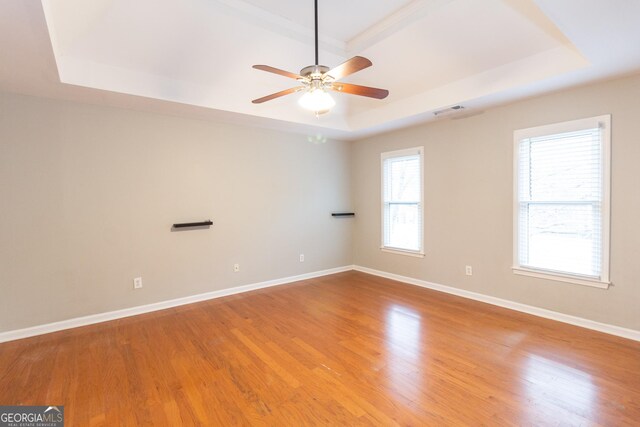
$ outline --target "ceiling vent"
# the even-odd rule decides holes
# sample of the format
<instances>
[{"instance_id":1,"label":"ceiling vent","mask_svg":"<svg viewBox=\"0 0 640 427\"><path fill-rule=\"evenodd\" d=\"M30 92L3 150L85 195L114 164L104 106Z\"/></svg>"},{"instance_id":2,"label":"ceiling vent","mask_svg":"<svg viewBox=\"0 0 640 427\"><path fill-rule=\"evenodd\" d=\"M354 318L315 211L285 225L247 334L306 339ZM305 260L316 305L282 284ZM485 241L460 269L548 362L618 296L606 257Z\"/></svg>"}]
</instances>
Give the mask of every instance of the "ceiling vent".
<instances>
[{"instance_id":1,"label":"ceiling vent","mask_svg":"<svg viewBox=\"0 0 640 427\"><path fill-rule=\"evenodd\" d=\"M450 107L440 110L438 110L434 112L434 116L439 117L448 116L461 111L464 110L464 107L460 105L457 105Z\"/></svg>"}]
</instances>

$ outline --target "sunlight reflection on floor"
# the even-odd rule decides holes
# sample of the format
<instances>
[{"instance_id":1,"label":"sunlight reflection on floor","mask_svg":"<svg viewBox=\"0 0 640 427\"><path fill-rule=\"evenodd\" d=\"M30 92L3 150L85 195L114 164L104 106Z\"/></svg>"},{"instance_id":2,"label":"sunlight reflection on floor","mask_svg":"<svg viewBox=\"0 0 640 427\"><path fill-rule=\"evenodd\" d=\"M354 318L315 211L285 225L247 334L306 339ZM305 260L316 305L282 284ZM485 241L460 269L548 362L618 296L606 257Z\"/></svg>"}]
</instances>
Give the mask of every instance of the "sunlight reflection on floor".
<instances>
[{"instance_id":1,"label":"sunlight reflection on floor","mask_svg":"<svg viewBox=\"0 0 640 427\"><path fill-rule=\"evenodd\" d=\"M560 419L570 414L576 414L583 417L593 417L592 410L597 407L598 393L598 388L592 381L591 375L578 369L538 355L530 355L526 358L523 384L525 388L525 392L531 404L539 409L538 415L545 414L549 422Z\"/></svg>"},{"instance_id":2,"label":"sunlight reflection on floor","mask_svg":"<svg viewBox=\"0 0 640 427\"><path fill-rule=\"evenodd\" d=\"M422 316L414 310L394 303L388 310L386 316L385 328L386 346L388 357L387 367L392 389L401 391L403 396L410 399L417 398L420 392L422 381L422 375L419 371L421 353L423 352L421 336L422 330Z\"/></svg>"}]
</instances>

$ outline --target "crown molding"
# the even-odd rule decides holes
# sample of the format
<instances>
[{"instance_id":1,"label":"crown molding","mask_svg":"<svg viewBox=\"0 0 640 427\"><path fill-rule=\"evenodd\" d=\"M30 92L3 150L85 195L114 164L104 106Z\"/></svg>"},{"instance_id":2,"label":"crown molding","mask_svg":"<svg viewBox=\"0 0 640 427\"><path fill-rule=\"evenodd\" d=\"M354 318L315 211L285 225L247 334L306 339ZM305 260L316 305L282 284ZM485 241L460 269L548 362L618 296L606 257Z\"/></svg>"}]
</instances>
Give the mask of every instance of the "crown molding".
<instances>
[{"instance_id":1,"label":"crown molding","mask_svg":"<svg viewBox=\"0 0 640 427\"><path fill-rule=\"evenodd\" d=\"M346 52L348 56L361 51L373 45L386 38L410 24L440 9L455 0L414 0L400 9L372 25L353 38L347 41L346 46Z\"/></svg>"}]
</instances>

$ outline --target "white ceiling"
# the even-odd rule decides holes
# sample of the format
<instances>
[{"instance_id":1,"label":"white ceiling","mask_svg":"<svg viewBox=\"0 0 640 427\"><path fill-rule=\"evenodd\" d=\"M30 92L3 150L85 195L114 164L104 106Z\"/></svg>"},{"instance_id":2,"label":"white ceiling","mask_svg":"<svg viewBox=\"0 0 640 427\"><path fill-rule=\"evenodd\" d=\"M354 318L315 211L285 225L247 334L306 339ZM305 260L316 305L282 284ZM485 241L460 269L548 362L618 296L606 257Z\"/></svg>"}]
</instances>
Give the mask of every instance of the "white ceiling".
<instances>
[{"instance_id":1,"label":"white ceiling","mask_svg":"<svg viewBox=\"0 0 640 427\"><path fill-rule=\"evenodd\" d=\"M252 64L265 64L294 72L313 63L313 1L257 0L3 0L0 4L0 90L208 119L219 119L246 124L351 139L433 119L434 111L459 103L472 111L502 102L591 81L640 71L640 0L357 0L350 1L320 0L320 63L332 67L357 54L371 59L374 65L344 80L354 83L390 89L390 96L383 101L335 93L338 105L330 114L316 118L296 105L299 93L254 106L250 100L297 85L294 80L252 69Z\"/></svg>"}]
</instances>

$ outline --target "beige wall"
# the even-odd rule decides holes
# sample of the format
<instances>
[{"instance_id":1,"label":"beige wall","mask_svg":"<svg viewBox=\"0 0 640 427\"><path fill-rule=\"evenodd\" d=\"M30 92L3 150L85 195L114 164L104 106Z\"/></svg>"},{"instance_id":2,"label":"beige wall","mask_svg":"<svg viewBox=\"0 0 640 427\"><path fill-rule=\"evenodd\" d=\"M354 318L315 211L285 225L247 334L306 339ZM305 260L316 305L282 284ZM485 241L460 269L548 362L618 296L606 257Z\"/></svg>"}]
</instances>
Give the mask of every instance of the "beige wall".
<instances>
[{"instance_id":1,"label":"beige wall","mask_svg":"<svg viewBox=\"0 0 640 427\"><path fill-rule=\"evenodd\" d=\"M0 332L351 264L387 271L633 329L640 329L640 227L636 226L640 213L640 75L545 96L494 109L467 119L441 121L349 143L334 141L313 145L303 136L109 108L5 94L0 96ZM606 290L513 275L510 268L512 260L512 135L516 129L611 113L613 126L611 276L614 286ZM425 259L380 252L380 152L421 145L425 147ZM170 232L171 223L210 218L215 222L210 230ZM329 213L356 208L356 219L336 220ZM144 278L144 289L133 291L131 280L138 275ZM473 265L474 276L464 276L464 265ZM239 273L232 272L234 262L242 265ZM307 261L299 263L298 254L304 253Z\"/></svg>"},{"instance_id":2,"label":"beige wall","mask_svg":"<svg viewBox=\"0 0 640 427\"><path fill-rule=\"evenodd\" d=\"M458 120L448 120L406 129L358 141L353 146L352 192L357 218L354 231L354 264L472 291L619 326L640 330L640 176L640 75L544 96L493 109L480 115ZM515 275L511 272L512 252L513 130L592 116L612 113L612 172L611 279L614 285L608 290ZM425 241L426 257L422 259L380 252L380 152L422 145L425 147ZM473 265L473 276L465 276L465 265Z\"/></svg>"},{"instance_id":3,"label":"beige wall","mask_svg":"<svg viewBox=\"0 0 640 427\"><path fill-rule=\"evenodd\" d=\"M309 143L304 136L122 110L5 94L0 94L0 332L252 283L351 264L351 221L332 219L331 211L351 209L349 182L350 146L346 142ZM170 232L173 222L197 221L210 218L215 222L209 230ZM142 275L145 288L133 291L132 278ZM240 263L241 272L232 272L233 263ZM305 263L298 262L299 253L305 253Z\"/></svg>"}]
</instances>

